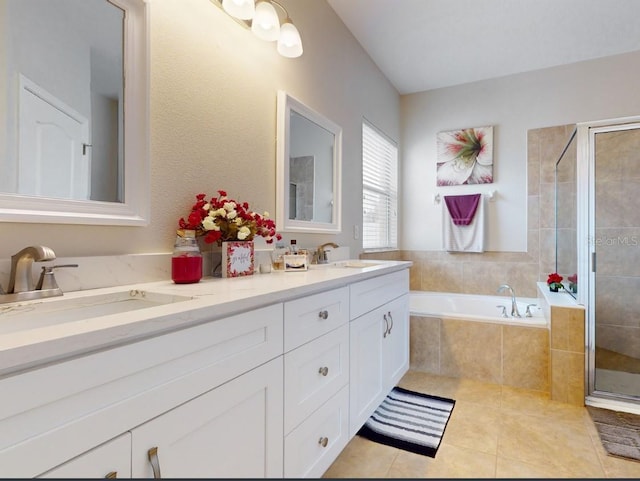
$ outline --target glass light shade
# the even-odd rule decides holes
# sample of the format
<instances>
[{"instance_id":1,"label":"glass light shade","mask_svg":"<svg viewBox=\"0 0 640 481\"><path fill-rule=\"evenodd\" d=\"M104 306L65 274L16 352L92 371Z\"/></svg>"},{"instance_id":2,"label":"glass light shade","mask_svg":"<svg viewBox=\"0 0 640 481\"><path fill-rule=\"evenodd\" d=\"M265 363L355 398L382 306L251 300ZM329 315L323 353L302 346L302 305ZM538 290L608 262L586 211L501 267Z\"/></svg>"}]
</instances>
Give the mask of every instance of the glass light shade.
<instances>
[{"instance_id":1,"label":"glass light shade","mask_svg":"<svg viewBox=\"0 0 640 481\"><path fill-rule=\"evenodd\" d=\"M254 15L255 11L255 0L222 0L222 6L225 12L234 17L239 19L248 20L252 19Z\"/></svg>"},{"instance_id":2,"label":"glass light shade","mask_svg":"<svg viewBox=\"0 0 640 481\"><path fill-rule=\"evenodd\" d=\"M278 15L273 5L269 1L259 0L255 8L255 13L251 27L252 32L260 39L268 41L277 41L280 35L280 24Z\"/></svg>"},{"instance_id":3,"label":"glass light shade","mask_svg":"<svg viewBox=\"0 0 640 481\"><path fill-rule=\"evenodd\" d=\"M280 36L278 40L277 49L279 54L285 57L294 58L301 56L303 52L302 41L299 32L293 23L288 19L280 28Z\"/></svg>"}]
</instances>

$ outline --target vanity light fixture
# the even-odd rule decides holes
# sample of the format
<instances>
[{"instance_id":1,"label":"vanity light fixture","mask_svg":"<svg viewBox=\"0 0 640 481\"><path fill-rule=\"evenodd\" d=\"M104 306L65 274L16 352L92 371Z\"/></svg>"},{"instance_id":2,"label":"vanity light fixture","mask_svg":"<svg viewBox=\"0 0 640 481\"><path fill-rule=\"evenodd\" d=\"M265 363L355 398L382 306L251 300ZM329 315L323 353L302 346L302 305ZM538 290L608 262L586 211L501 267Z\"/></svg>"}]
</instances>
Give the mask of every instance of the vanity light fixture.
<instances>
[{"instance_id":1,"label":"vanity light fixture","mask_svg":"<svg viewBox=\"0 0 640 481\"><path fill-rule=\"evenodd\" d=\"M226 12L233 17L244 20L250 20L254 17L255 11L255 0L222 0L222 6L225 12Z\"/></svg>"},{"instance_id":2,"label":"vanity light fixture","mask_svg":"<svg viewBox=\"0 0 640 481\"><path fill-rule=\"evenodd\" d=\"M302 41L298 30L293 23L285 7L275 0L211 0L223 8L225 12L249 28L259 38L266 41L277 41L277 50L280 55L290 58L295 58L301 56L303 52ZM275 5L283 10L285 15L285 20L281 23Z\"/></svg>"}]
</instances>

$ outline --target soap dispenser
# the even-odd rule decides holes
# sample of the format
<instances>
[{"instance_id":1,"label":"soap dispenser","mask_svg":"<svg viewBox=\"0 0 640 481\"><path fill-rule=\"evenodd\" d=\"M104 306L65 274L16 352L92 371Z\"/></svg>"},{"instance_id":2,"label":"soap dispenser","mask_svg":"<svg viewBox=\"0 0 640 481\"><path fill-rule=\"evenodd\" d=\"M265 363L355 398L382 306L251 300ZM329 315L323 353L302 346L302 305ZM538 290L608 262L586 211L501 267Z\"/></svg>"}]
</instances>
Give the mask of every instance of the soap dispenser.
<instances>
[{"instance_id":1,"label":"soap dispenser","mask_svg":"<svg viewBox=\"0 0 640 481\"><path fill-rule=\"evenodd\" d=\"M179 232L175 242L172 260L172 280L177 284L198 283L202 277L202 256L196 239L195 230L183 230L181 236Z\"/></svg>"}]
</instances>

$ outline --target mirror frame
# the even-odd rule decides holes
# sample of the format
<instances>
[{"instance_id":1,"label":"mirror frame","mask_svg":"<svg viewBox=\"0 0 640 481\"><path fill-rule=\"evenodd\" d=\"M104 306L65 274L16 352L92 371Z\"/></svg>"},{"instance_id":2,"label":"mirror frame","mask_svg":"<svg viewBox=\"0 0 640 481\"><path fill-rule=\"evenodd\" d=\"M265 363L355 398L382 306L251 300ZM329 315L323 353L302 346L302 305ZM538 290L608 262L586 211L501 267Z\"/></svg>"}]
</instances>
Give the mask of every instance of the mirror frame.
<instances>
[{"instance_id":1,"label":"mirror frame","mask_svg":"<svg viewBox=\"0 0 640 481\"><path fill-rule=\"evenodd\" d=\"M278 91L277 98L277 120L276 209L276 222L279 231L288 232L321 233L341 233L341 175L342 145L342 128L317 112L308 107L284 91ZM334 134L333 177L333 193L332 222L320 222L289 219L289 162L290 150L289 145L291 112L292 110L326 130Z\"/></svg>"},{"instance_id":2,"label":"mirror frame","mask_svg":"<svg viewBox=\"0 0 640 481\"><path fill-rule=\"evenodd\" d=\"M115 225L148 225L150 217L149 107L149 10L147 0L107 0L125 12L123 66L125 87L124 94L124 202L111 202L49 198L7 193L0 193L0 222L53 223L68 224Z\"/></svg>"}]
</instances>

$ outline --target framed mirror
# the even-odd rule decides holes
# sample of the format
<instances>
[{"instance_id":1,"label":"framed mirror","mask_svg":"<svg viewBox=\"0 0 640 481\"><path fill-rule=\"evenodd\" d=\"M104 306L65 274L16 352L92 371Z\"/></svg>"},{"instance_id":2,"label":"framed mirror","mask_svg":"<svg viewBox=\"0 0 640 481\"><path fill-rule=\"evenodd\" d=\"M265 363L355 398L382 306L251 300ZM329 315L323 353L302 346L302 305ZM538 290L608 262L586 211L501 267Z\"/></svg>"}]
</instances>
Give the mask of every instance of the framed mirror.
<instances>
[{"instance_id":1,"label":"framed mirror","mask_svg":"<svg viewBox=\"0 0 640 481\"><path fill-rule=\"evenodd\" d=\"M149 115L148 84L149 68L148 9L146 0L0 0L0 149L0 221L11 222L122 225L146 225L149 221Z\"/></svg>"},{"instance_id":2,"label":"framed mirror","mask_svg":"<svg viewBox=\"0 0 640 481\"><path fill-rule=\"evenodd\" d=\"M341 231L341 166L342 128L283 91L279 91L277 101L277 175L276 220L279 230L286 232L337 233Z\"/></svg>"}]
</instances>

